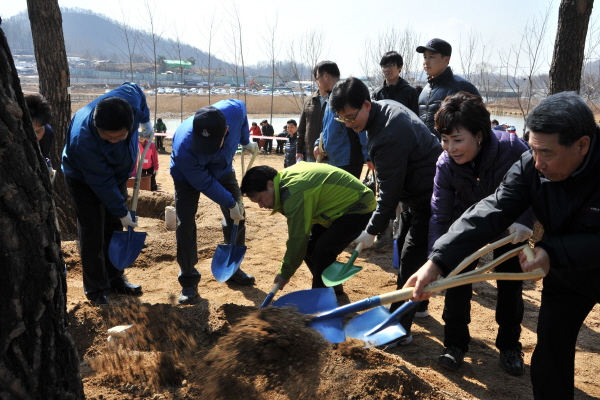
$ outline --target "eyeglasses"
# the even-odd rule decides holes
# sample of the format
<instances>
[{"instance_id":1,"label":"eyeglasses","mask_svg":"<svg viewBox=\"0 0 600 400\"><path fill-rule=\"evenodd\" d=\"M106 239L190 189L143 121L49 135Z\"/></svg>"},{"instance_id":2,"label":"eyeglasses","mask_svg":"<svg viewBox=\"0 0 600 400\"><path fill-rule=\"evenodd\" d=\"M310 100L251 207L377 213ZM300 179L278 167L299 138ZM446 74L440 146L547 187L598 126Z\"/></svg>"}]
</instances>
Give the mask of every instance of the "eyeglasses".
<instances>
[{"instance_id":1,"label":"eyeglasses","mask_svg":"<svg viewBox=\"0 0 600 400\"><path fill-rule=\"evenodd\" d=\"M361 107L352 118L342 118L338 117L334 118L336 121L344 123L354 123L358 115L362 109L362 107Z\"/></svg>"},{"instance_id":2,"label":"eyeglasses","mask_svg":"<svg viewBox=\"0 0 600 400\"><path fill-rule=\"evenodd\" d=\"M391 64L383 65L380 67L383 69L392 69L397 66L395 65L397 64L389 63Z\"/></svg>"},{"instance_id":3,"label":"eyeglasses","mask_svg":"<svg viewBox=\"0 0 600 400\"><path fill-rule=\"evenodd\" d=\"M315 82L319 80L325 73L324 73L320 75L319 75L315 78Z\"/></svg>"}]
</instances>

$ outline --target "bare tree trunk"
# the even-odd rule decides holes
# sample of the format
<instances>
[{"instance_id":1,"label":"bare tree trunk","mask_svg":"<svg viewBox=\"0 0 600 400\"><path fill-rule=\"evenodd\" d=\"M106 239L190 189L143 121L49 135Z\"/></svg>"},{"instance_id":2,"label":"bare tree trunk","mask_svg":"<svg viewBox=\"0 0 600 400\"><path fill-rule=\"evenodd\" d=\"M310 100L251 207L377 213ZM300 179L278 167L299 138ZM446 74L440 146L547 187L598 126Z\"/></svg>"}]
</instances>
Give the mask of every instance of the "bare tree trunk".
<instances>
[{"instance_id":1,"label":"bare tree trunk","mask_svg":"<svg viewBox=\"0 0 600 400\"><path fill-rule=\"evenodd\" d=\"M67 329L65 264L61 254L60 239L53 200L52 189L45 162L39 150L11 54L3 32L0 28L0 264L2 271L0 282L0 336L2 340L0 351L0 399L80 399L84 398L77 351L72 338ZM51 3L58 10L57 2L48 0L43 3Z\"/></svg>"},{"instance_id":2,"label":"bare tree trunk","mask_svg":"<svg viewBox=\"0 0 600 400\"><path fill-rule=\"evenodd\" d=\"M55 141L51 156L51 160L56 169L57 176L54 181L55 201L60 229L63 238L74 235L76 231L76 216L60 166L62 151L65 144L66 133L71 119L70 80L70 74L67 60L62 27L62 17L57 0L28 0L27 2L32 34L39 77L40 93L45 96L52 106L53 112L52 124L55 134Z\"/></svg>"},{"instance_id":3,"label":"bare tree trunk","mask_svg":"<svg viewBox=\"0 0 600 400\"><path fill-rule=\"evenodd\" d=\"M593 0L562 0L559 10L559 16L556 40L554 48L553 59L550 71L550 94L553 94L564 91L575 91L579 93L581 84L582 69L586 39L589 21L593 5Z\"/></svg>"}]
</instances>

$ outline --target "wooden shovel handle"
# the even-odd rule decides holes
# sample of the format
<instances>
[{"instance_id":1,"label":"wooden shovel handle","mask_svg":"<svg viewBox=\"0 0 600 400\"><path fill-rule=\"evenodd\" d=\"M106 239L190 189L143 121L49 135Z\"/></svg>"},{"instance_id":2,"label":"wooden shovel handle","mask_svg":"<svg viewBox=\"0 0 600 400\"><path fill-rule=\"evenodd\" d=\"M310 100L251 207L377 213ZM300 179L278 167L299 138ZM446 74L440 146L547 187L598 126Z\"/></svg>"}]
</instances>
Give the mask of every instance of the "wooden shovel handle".
<instances>
[{"instance_id":1,"label":"wooden shovel handle","mask_svg":"<svg viewBox=\"0 0 600 400\"><path fill-rule=\"evenodd\" d=\"M490 280L534 280L539 279L545 276L545 272L540 268L526 273L494 273L484 274L488 269L480 268L480 269L458 276L447 277L430 283L424 287L423 292L430 292L435 293L453 287L460 286L466 284ZM412 298L414 288L407 288L384 294L379 296L381 304L387 304ZM496 265L523 250L529 262L534 259L534 254L528 244L523 246L501 256L496 260L501 260L494 265Z\"/></svg>"},{"instance_id":2,"label":"wooden shovel handle","mask_svg":"<svg viewBox=\"0 0 600 400\"><path fill-rule=\"evenodd\" d=\"M475 260L495 249L500 247L512 241L516 235L514 232L513 234L485 246L479 250L475 252L466 258L453 270L449 273L447 277L453 277L459 273L470 264Z\"/></svg>"}]
</instances>

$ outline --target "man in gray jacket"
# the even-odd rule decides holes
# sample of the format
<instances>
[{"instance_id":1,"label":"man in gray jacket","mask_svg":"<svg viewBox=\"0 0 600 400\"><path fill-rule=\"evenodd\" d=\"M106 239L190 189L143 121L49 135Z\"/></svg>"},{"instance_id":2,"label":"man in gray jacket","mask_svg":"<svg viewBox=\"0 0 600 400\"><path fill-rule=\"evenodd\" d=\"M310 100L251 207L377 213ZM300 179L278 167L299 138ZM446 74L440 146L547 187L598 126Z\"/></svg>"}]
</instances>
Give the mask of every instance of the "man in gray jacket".
<instances>
[{"instance_id":1,"label":"man in gray jacket","mask_svg":"<svg viewBox=\"0 0 600 400\"><path fill-rule=\"evenodd\" d=\"M377 208L365 230L354 242L365 242L365 248L372 246L376 236L386 230L390 221L394 216L400 201L408 207L413 215L412 224L402 245L401 262L398 278L398 288L402 287L406 281L423 263L427 258L428 232L431 209L430 205L437 160L442 151L440 143L415 114L403 105L393 100L371 101L368 88L362 81L356 78L349 78L337 84L330 97L329 106L338 116L337 120L344 123L356 132L367 131L367 150L376 170L379 183L379 193ZM407 332L407 336L401 338L398 344L405 345L413 341L410 332L415 311L400 318L400 322ZM391 311L399 307L402 302L392 304Z\"/></svg>"}]
</instances>

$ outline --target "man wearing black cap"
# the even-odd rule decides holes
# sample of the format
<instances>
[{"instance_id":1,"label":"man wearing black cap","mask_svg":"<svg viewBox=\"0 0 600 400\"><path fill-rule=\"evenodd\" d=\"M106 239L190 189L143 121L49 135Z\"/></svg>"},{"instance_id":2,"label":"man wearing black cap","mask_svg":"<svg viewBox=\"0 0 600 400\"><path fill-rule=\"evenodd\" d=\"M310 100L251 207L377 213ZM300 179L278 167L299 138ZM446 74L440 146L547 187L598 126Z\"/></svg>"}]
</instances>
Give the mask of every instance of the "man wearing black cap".
<instances>
[{"instance_id":1,"label":"man wearing black cap","mask_svg":"<svg viewBox=\"0 0 600 400\"><path fill-rule=\"evenodd\" d=\"M419 116L432 133L440 140L440 134L435 130L434 123L434 116L439 109L441 102L448 96L463 91L480 96L480 94L473 84L462 78L453 74L449 64L452 48L450 44L442 39L434 38L429 41L426 45L417 47L416 51L423 54L423 66L425 71L428 76L428 82L419 96Z\"/></svg>"},{"instance_id":2,"label":"man wearing black cap","mask_svg":"<svg viewBox=\"0 0 600 400\"><path fill-rule=\"evenodd\" d=\"M195 266L198 261L195 217L201 192L220 206L223 214L222 227L225 244L230 244L230 234L235 219L240 221L235 244L241 246L245 245L245 227L243 213L238 203L241 194L232 164L239 143L250 150L258 144L249 142L249 131L245 104L239 100L230 99L218 102L212 106L202 108L178 127L173 138L170 171L174 181L175 191L175 201L178 223L176 232L177 248L177 259L180 269L178 279L182 287L179 304L193 304L198 296L197 287L201 277ZM243 285L250 285L254 283L254 278L239 269L229 281Z\"/></svg>"}]
</instances>

